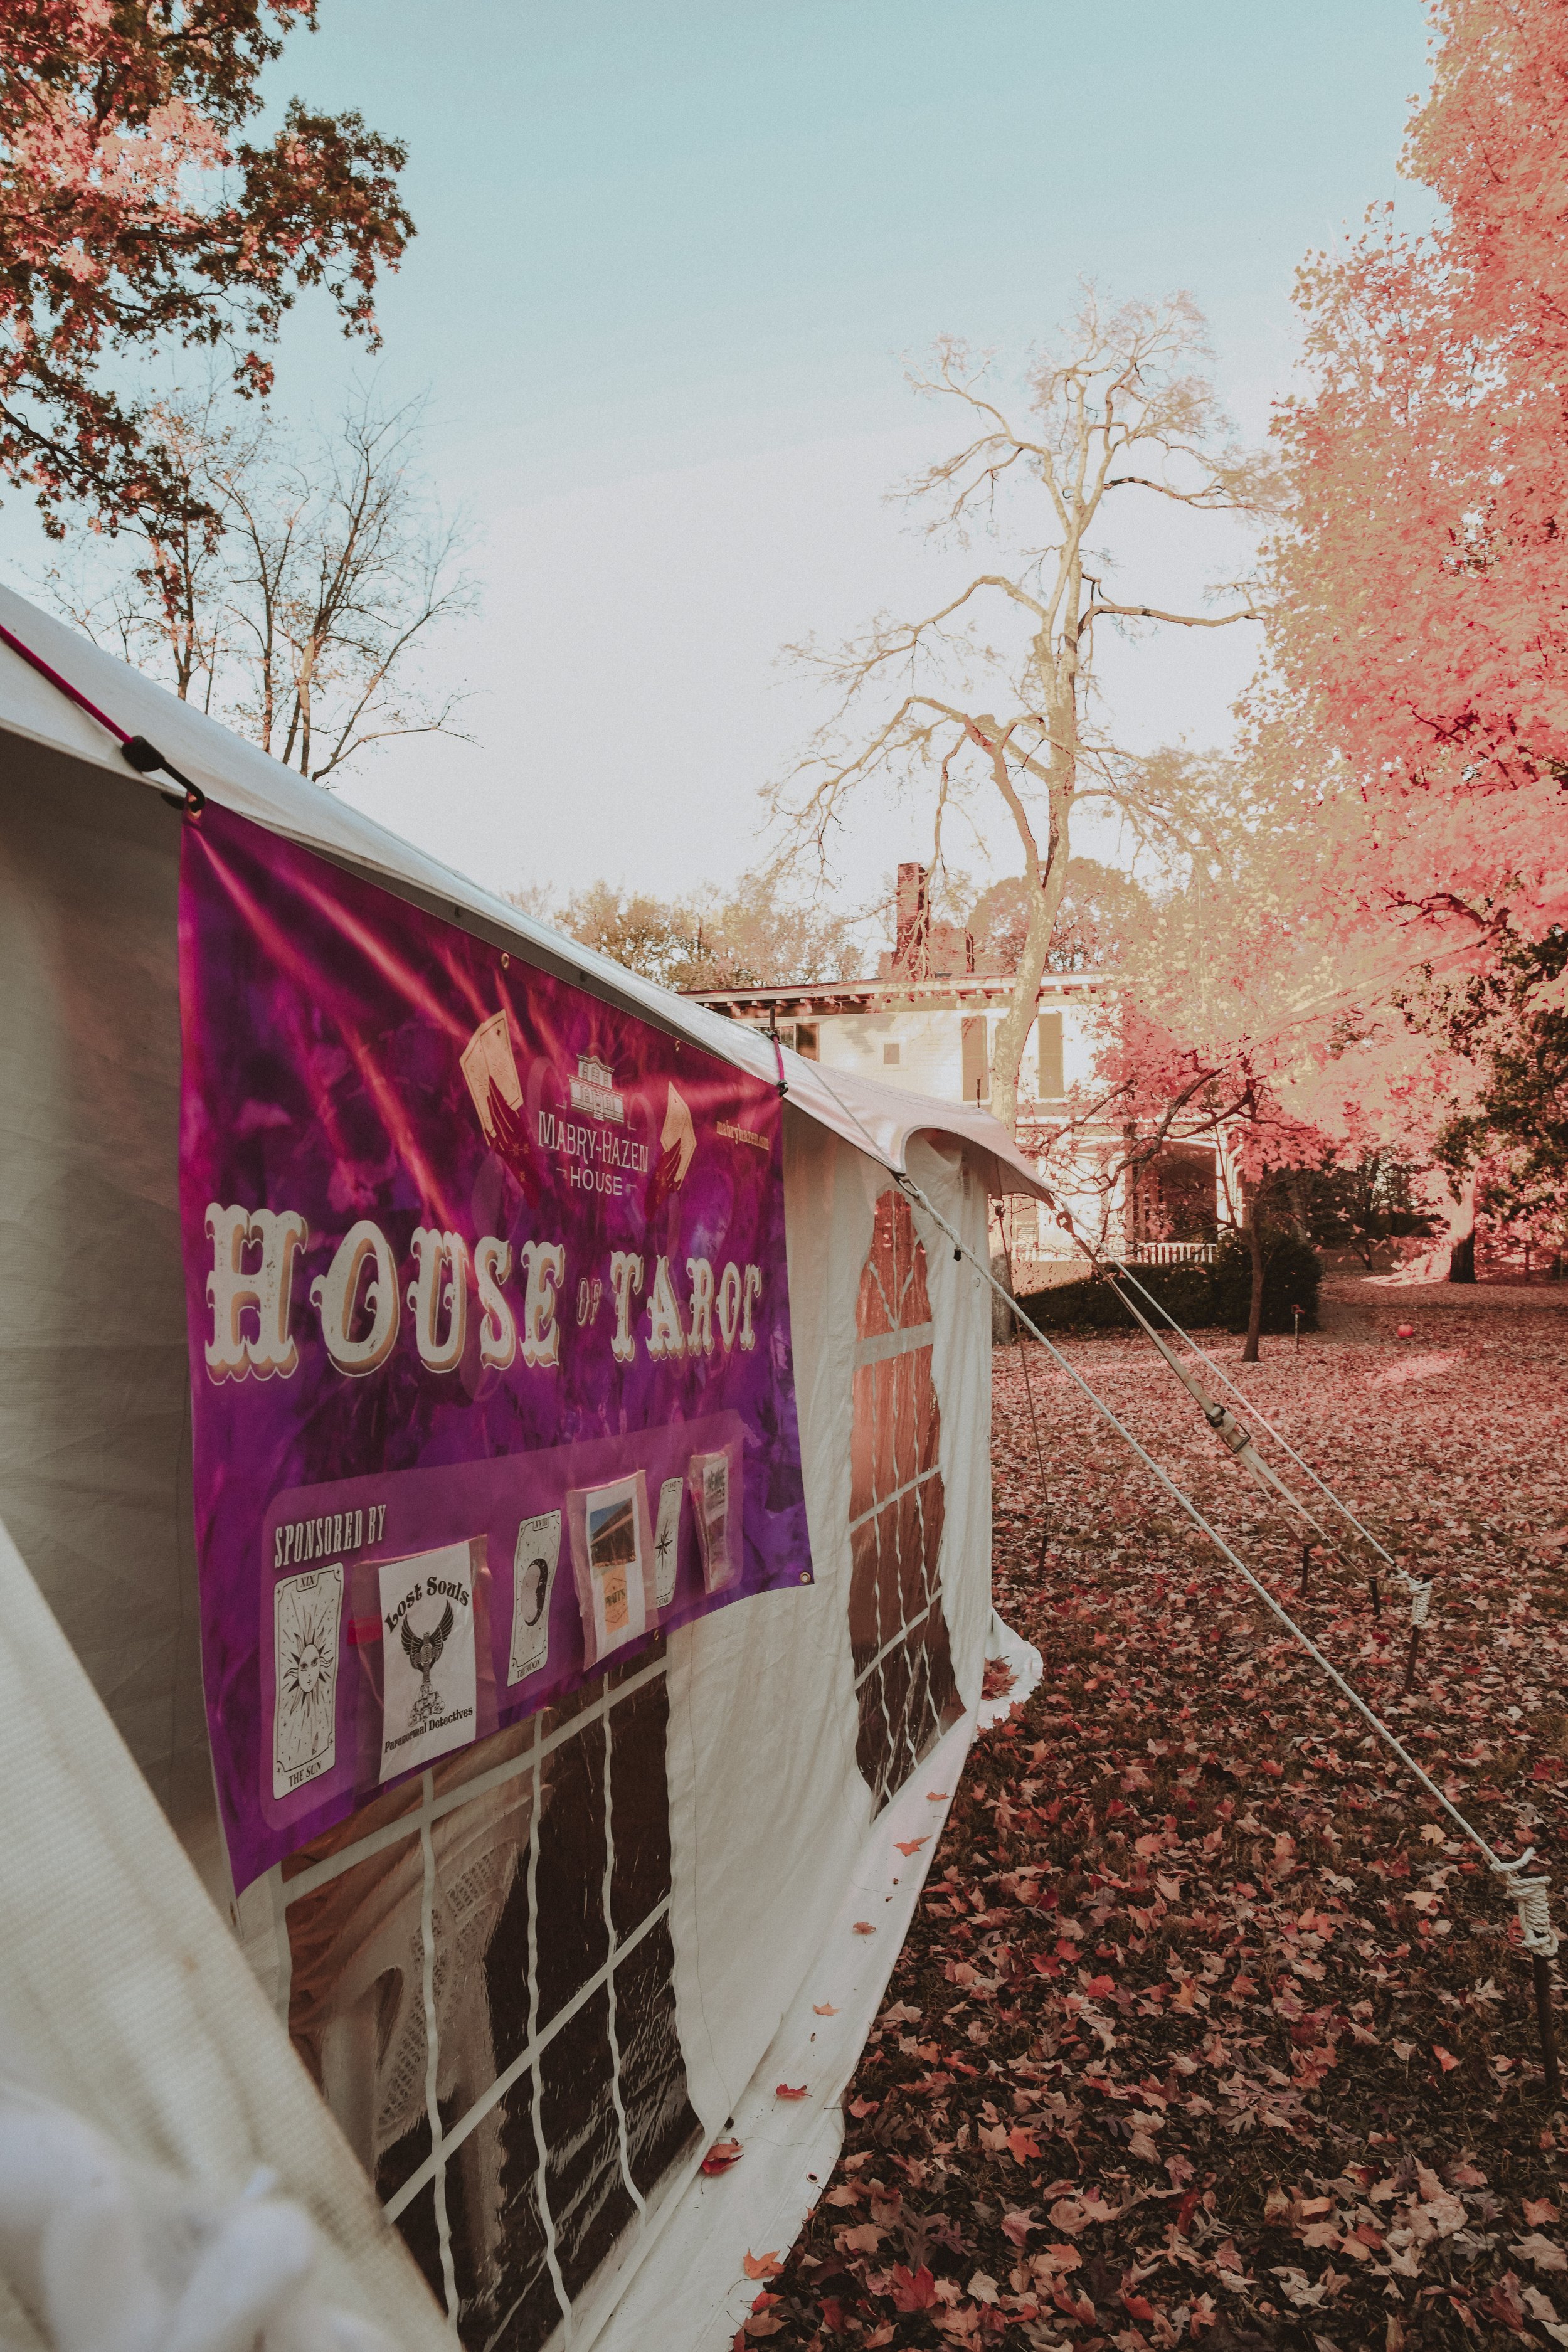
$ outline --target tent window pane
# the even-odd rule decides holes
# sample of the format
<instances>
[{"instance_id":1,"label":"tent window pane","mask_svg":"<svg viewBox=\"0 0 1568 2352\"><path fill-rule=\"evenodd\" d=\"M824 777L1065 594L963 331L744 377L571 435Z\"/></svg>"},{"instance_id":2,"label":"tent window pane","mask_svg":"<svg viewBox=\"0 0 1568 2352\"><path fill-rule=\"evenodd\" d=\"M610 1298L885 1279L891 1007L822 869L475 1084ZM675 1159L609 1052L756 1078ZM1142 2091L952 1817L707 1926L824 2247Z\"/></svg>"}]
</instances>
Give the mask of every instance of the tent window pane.
<instances>
[{"instance_id":1,"label":"tent window pane","mask_svg":"<svg viewBox=\"0 0 1568 2352\"><path fill-rule=\"evenodd\" d=\"M1060 1010L1039 1014L1037 1024L1038 1099L1056 1103L1065 1097L1063 1051L1063 1016Z\"/></svg>"},{"instance_id":2,"label":"tent window pane","mask_svg":"<svg viewBox=\"0 0 1568 2352\"><path fill-rule=\"evenodd\" d=\"M372 1804L289 1860L281 1874L290 1965L289 2024L295 2042L467 2347L534 2352L560 2329L563 2305L577 2297L701 2136L688 2096L675 2016L666 1749L668 1710L662 1645L536 1718L512 1727ZM436 2011L435 2117L425 2017L427 1996Z\"/></svg>"},{"instance_id":3,"label":"tent window pane","mask_svg":"<svg viewBox=\"0 0 1568 2352\"><path fill-rule=\"evenodd\" d=\"M879 1811L962 1710L952 1668L938 1574L945 1499L939 1462L940 1409L931 1373L933 1330L923 1253L907 1200L890 1188L879 1199L858 1297L852 1439L850 1637L859 1709L858 1760Z\"/></svg>"},{"instance_id":4,"label":"tent window pane","mask_svg":"<svg viewBox=\"0 0 1568 2352\"><path fill-rule=\"evenodd\" d=\"M966 1102L988 1101L990 1091L987 1023L984 1015L963 1017L962 1029L963 1097Z\"/></svg>"}]
</instances>

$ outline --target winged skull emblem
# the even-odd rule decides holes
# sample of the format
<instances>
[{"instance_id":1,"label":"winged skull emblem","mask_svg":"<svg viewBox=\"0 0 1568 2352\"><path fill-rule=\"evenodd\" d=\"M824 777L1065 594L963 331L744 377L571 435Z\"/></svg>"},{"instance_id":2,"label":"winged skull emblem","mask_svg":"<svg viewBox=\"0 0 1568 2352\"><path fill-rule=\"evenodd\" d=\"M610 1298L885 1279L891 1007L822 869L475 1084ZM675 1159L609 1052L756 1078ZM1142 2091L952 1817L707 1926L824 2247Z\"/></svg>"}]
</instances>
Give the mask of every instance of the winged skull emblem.
<instances>
[{"instance_id":1,"label":"winged skull emblem","mask_svg":"<svg viewBox=\"0 0 1568 2352\"><path fill-rule=\"evenodd\" d=\"M423 1634L416 1633L409 1620L405 1618L401 1631L402 1644L412 1666L422 1677L420 1703L429 1696L429 1675L441 1657L446 1643L453 1629L455 1621L453 1604L448 1600L440 1622L431 1631Z\"/></svg>"}]
</instances>

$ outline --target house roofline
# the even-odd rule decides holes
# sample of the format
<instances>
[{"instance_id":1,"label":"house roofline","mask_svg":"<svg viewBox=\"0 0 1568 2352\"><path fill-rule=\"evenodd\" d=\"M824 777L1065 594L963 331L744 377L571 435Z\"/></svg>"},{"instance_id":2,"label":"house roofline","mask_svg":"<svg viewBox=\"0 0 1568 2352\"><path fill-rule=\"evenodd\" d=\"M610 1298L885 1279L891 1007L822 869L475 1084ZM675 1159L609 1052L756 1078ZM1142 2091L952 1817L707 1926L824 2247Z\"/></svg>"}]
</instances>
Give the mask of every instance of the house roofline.
<instances>
[{"instance_id":1,"label":"house roofline","mask_svg":"<svg viewBox=\"0 0 1568 2352\"><path fill-rule=\"evenodd\" d=\"M958 1003L989 1005L1010 1001L1014 982L1005 976L969 973L922 980L885 980L878 978L721 990L683 991L681 994L732 1017L746 1008L777 1012L793 1005L822 1013L907 1009L953 1009ZM1050 973L1042 977L1038 997L1058 994L1092 995L1104 988L1112 976L1104 972Z\"/></svg>"}]
</instances>

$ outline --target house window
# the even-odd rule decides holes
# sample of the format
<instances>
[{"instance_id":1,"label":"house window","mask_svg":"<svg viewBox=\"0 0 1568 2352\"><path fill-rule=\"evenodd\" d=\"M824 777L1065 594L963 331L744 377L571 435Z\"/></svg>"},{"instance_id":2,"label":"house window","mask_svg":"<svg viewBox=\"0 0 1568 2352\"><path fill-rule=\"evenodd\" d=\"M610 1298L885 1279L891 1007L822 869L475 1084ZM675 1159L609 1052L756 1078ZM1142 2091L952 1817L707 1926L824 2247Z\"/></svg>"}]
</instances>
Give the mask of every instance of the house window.
<instances>
[{"instance_id":1,"label":"house window","mask_svg":"<svg viewBox=\"0 0 1568 2352\"><path fill-rule=\"evenodd\" d=\"M963 1098L968 1102L982 1102L989 1100L988 1025L984 1016L963 1017L962 1031Z\"/></svg>"},{"instance_id":2,"label":"house window","mask_svg":"<svg viewBox=\"0 0 1568 2352\"><path fill-rule=\"evenodd\" d=\"M900 1045L895 1042L887 1042L882 1045L882 1059L885 1066L898 1066L900 1062Z\"/></svg>"},{"instance_id":3,"label":"house window","mask_svg":"<svg viewBox=\"0 0 1568 2352\"><path fill-rule=\"evenodd\" d=\"M1060 1010L1040 1013L1037 1025L1038 1084L1038 1098L1043 1102L1060 1102L1065 1097L1063 1054L1063 1016Z\"/></svg>"},{"instance_id":4,"label":"house window","mask_svg":"<svg viewBox=\"0 0 1568 2352\"><path fill-rule=\"evenodd\" d=\"M924 1255L907 1200L891 1188L880 1196L858 1293L852 1433L850 1638L858 1711L858 1763L879 1811L963 1710L952 1672L938 1564L944 1517L944 1487L940 1464L940 1410L932 1376L933 1326Z\"/></svg>"}]
</instances>

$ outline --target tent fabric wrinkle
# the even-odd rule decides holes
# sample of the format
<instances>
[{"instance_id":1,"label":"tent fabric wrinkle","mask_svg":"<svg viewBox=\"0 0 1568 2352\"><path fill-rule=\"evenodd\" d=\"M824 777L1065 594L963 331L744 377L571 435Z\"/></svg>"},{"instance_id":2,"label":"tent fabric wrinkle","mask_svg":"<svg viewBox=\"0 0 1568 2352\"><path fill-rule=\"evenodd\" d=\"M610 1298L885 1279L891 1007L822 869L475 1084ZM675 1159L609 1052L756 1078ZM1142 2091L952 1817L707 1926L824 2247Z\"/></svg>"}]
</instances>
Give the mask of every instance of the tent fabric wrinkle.
<instances>
[{"instance_id":1,"label":"tent fabric wrinkle","mask_svg":"<svg viewBox=\"0 0 1568 2352\"><path fill-rule=\"evenodd\" d=\"M41 2097L91 2122L125 2160L201 2183L216 2198L237 2199L261 2167L273 2171L309 2214L320 2237L319 2270L325 2297L376 2326L405 2352L450 2343L408 2254L383 2220L364 2175L321 2105L219 1913L212 1906L142 1775L138 1773L7 1533L0 1525L0 1668L8 1697L0 1713L0 1784L5 1790L5 1835L0 1838L0 1914L6 1920L0 1991L3 2068Z\"/></svg>"}]
</instances>

